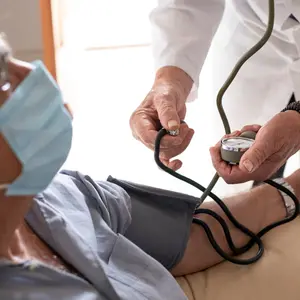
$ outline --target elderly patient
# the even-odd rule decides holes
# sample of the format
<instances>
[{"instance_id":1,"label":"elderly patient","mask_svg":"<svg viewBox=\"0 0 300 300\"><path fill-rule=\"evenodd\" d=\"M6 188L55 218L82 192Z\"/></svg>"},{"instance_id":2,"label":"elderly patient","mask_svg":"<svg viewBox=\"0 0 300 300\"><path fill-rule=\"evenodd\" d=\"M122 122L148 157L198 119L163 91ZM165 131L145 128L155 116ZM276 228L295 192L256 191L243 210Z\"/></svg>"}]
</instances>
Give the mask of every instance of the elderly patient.
<instances>
[{"instance_id":1,"label":"elderly patient","mask_svg":"<svg viewBox=\"0 0 300 300\"><path fill-rule=\"evenodd\" d=\"M36 89L43 89L49 103L56 100L51 98L52 93L37 76L35 83L30 85L30 93L22 93L23 89L19 89L27 79L35 69L34 65L11 59L8 65L10 88L2 88L0 92L1 107L0 112L0 181L1 185L0 198L0 299L78 299L82 300L99 299L139 299L187 299L173 277L202 270L221 262L221 257L214 251L201 227L191 222L198 199L186 195L139 185L110 177L106 180L98 181L78 172L72 171L56 171L43 191L33 195L35 189L19 189L18 181L24 173L28 183L32 178L39 183L57 163L57 160L38 168L29 169L28 165L33 166L29 159L20 159L23 147L16 151L16 145L12 143L12 136L8 135L1 113L6 109L8 113L14 114L14 109L7 109L16 94L20 99L18 110L26 109L26 103L31 101ZM263 185L245 193L223 200L237 219L254 232L258 232L264 227L285 217L287 213L280 193L272 187ZM230 229L235 244L241 246L249 239L233 227L216 204L209 202L202 206L213 210L224 217ZM208 224L220 245L229 253L222 231L215 220L205 215L197 216ZM285 179L295 190L296 194L300 195L300 173L297 171ZM48 106L40 106L38 111L34 110L26 116L30 122L34 119L40 120L39 115L44 116ZM42 145L46 135L32 134L32 142ZM57 148L48 152L48 156L59 155L64 147L63 139ZM18 127L11 124L14 129L13 134L14 139L22 138ZM35 152L34 157L39 157L39 151L47 151L41 147ZM68 114L62 103L61 110ZM97 163L101 169L101 159Z\"/></svg>"}]
</instances>

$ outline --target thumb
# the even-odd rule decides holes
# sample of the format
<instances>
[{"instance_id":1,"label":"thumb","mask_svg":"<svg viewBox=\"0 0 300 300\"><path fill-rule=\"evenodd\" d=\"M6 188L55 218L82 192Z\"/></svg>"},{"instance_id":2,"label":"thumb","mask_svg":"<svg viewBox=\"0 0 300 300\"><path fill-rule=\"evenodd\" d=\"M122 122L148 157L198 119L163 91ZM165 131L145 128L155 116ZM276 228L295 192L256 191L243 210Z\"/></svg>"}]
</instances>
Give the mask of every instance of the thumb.
<instances>
[{"instance_id":1,"label":"thumb","mask_svg":"<svg viewBox=\"0 0 300 300\"><path fill-rule=\"evenodd\" d=\"M179 128L180 126L180 119L177 110L176 103L175 99L170 99L164 98L160 100L162 101L156 101L156 108L161 125L168 130L175 130Z\"/></svg>"},{"instance_id":2,"label":"thumb","mask_svg":"<svg viewBox=\"0 0 300 300\"><path fill-rule=\"evenodd\" d=\"M254 143L252 147L250 147L249 151L248 149L242 157L239 165L240 169L249 173L251 173L257 170L261 165L270 155L268 148L265 144L259 143Z\"/></svg>"}]
</instances>

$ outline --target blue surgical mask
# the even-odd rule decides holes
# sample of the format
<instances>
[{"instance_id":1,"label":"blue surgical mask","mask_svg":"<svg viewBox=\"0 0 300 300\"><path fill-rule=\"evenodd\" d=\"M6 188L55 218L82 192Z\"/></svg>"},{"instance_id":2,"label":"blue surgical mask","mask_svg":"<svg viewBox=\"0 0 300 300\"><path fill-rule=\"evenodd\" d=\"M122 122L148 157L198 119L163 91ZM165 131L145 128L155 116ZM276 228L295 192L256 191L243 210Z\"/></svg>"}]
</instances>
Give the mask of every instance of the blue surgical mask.
<instances>
[{"instance_id":1,"label":"blue surgical mask","mask_svg":"<svg viewBox=\"0 0 300 300\"><path fill-rule=\"evenodd\" d=\"M71 117L63 105L62 96L60 90L52 77L41 62L33 62L35 67L21 83L12 94L8 100L0 108L0 131L3 135L22 165L22 171L18 178L13 182L7 186L6 195L34 195L44 190L50 183L65 161L70 151L72 140L72 122Z\"/></svg>"}]
</instances>

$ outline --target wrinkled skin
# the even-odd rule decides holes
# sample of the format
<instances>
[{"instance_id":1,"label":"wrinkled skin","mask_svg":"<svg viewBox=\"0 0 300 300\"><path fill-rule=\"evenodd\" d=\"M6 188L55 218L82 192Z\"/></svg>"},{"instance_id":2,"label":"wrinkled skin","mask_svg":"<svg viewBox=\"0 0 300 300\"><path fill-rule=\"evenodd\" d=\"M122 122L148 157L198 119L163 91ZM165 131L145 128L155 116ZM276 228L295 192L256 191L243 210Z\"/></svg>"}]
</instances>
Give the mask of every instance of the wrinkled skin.
<instances>
[{"instance_id":1,"label":"wrinkled skin","mask_svg":"<svg viewBox=\"0 0 300 300\"><path fill-rule=\"evenodd\" d=\"M193 136L194 132L186 123L180 124L180 120L184 120L186 113L186 96L182 93L180 89L176 84L168 83L162 83L160 84L156 84L136 110L135 110L130 119L130 124L133 135L136 139L140 141L150 149L154 150L155 141L158 131L163 127L169 130L174 130L179 128L179 135L175 136L168 135L163 138L161 143L160 158L164 164L174 170L178 170L182 166L182 162L178 159L171 161L172 158L182 153L189 145Z\"/></svg>"},{"instance_id":2,"label":"wrinkled skin","mask_svg":"<svg viewBox=\"0 0 300 300\"><path fill-rule=\"evenodd\" d=\"M286 111L276 115L266 124L262 128L258 125L252 125L246 126L240 131L235 132L231 135L240 135L241 132L251 130L257 132L256 140L252 147L242 156L239 166L232 166L228 164L221 159L220 152L221 142L219 142L213 147L210 150L213 165L218 173L224 180L226 182L231 184L247 182L252 180L263 181L269 178L294 154L300 149L300 114L295 111Z\"/></svg>"}]
</instances>

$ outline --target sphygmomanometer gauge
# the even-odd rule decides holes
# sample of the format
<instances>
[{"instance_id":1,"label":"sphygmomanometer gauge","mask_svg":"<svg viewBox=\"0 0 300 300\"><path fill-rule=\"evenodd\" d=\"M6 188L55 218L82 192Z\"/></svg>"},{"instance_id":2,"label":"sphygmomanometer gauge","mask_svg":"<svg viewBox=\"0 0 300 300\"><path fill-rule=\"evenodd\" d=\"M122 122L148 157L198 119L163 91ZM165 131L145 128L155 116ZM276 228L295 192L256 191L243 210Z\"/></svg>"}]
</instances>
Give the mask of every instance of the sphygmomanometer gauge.
<instances>
[{"instance_id":1,"label":"sphygmomanometer gauge","mask_svg":"<svg viewBox=\"0 0 300 300\"><path fill-rule=\"evenodd\" d=\"M254 139L249 138L240 136L238 137L234 137L224 138L221 142L221 153L222 159L231 164L238 164L243 154L253 145L254 141Z\"/></svg>"}]
</instances>

